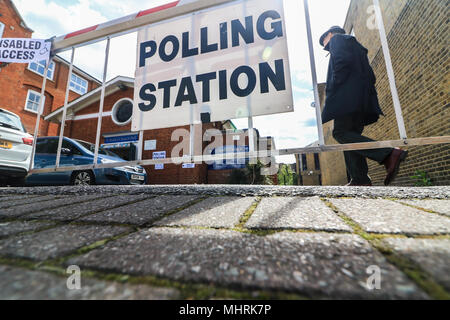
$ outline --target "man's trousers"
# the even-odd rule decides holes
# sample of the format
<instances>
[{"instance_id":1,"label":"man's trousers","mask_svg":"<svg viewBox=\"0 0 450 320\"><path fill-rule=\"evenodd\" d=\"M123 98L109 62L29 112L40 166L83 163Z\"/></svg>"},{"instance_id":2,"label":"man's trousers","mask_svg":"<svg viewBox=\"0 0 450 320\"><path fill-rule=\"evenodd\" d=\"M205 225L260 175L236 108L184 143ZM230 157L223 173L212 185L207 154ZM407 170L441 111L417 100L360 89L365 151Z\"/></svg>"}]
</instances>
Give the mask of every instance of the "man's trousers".
<instances>
[{"instance_id":1,"label":"man's trousers","mask_svg":"<svg viewBox=\"0 0 450 320\"><path fill-rule=\"evenodd\" d=\"M362 150L352 151L345 151L344 153L347 170L353 182L357 184L367 184L371 182L370 178L368 176L368 167L366 158L368 158L382 164L386 158L390 155L393 150L392 148L385 148L381 149ZM339 118L334 121L333 137L341 144L368 142L372 142L375 141L362 135L364 128L363 116L357 114L351 115Z\"/></svg>"}]
</instances>

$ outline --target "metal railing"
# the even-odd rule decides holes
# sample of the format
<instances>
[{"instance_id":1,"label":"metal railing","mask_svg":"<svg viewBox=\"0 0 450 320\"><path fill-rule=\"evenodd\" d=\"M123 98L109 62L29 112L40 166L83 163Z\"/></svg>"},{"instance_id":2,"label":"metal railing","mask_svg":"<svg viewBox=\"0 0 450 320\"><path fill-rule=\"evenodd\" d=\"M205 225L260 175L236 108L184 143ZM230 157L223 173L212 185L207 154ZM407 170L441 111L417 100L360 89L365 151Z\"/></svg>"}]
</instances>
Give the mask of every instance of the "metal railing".
<instances>
[{"instance_id":1,"label":"metal railing","mask_svg":"<svg viewBox=\"0 0 450 320\"><path fill-rule=\"evenodd\" d=\"M87 170L97 168L110 168L117 167L118 163L97 163L99 149L105 93L106 76L108 68L110 40L123 35L137 31L144 26L208 8L235 1L237 0L200 0L184 4L180 1L172 2L162 6L144 11L53 39L52 56L63 51L72 50L69 73L68 78L57 152L56 166L53 168L33 169L40 120L43 109L43 97L45 92L47 77L43 78L39 111L36 122L30 168L31 173L76 170ZM399 140L331 145L325 145L321 115L318 87L308 0L303 0L311 68L319 143L317 147L296 148L272 150L254 150L255 144L253 137L253 117L248 118L250 137L250 152L214 155L193 155L193 125L191 124L190 156L160 159L142 159L143 139L143 131L139 131L139 141L138 156L136 161L120 162L120 166L133 165L148 165L178 163L198 163L219 160L248 158L253 159L257 158L264 159L282 155L373 149L392 147L440 144L450 143L450 136L409 139L407 136L395 79L387 38L380 7L379 0L373 0L384 57L400 136ZM105 54L102 85L93 164L81 166L60 166L61 151L66 119L71 76L76 48L92 44L103 40L107 41ZM47 74L49 62L44 73Z\"/></svg>"}]
</instances>

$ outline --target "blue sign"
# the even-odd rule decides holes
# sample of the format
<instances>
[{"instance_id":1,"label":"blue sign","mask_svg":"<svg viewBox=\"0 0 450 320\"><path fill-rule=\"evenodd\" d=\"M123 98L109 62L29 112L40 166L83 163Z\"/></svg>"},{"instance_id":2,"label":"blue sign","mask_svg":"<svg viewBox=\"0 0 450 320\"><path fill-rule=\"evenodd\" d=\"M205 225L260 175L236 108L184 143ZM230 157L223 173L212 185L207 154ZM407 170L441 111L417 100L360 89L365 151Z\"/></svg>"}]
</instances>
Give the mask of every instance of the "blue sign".
<instances>
[{"instance_id":1,"label":"blue sign","mask_svg":"<svg viewBox=\"0 0 450 320\"><path fill-rule=\"evenodd\" d=\"M247 163L250 162L248 158L244 159L229 159L217 160L212 164L208 166L208 170L224 170L237 169L241 169L245 168ZM222 154L236 153L249 152L249 146L225 146L223 147L219 147L213 150L212 153L217 155Z\"/></svg>"},{"instance_id":2,"label":"blue sign","mask_svg":"<svg viewBox=\"0 0 450 320\"><path fill-rule=\"evenodd\" d=\"M133 142L135 142L139 140L139 135L137 134L134 134L130 135L118 136L110 137L106 137L104 142L105 144L114 143Z\"/></svg>"}]
</instances>

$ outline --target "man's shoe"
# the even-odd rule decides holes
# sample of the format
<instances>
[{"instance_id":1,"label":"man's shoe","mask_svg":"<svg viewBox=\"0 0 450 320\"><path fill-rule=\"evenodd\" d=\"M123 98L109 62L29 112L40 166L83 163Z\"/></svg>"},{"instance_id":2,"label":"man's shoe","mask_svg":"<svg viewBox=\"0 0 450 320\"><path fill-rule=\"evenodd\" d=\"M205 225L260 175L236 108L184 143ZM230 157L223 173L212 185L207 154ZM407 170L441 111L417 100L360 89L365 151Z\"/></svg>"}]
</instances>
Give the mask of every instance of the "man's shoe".
<instances>
[{"instance_id":1,"label":"man's shoe","mask_svg":"<svg viewBox=\"0 0 450 320\"><path fill-rule=\"evenodd\" d=\"M395 179L396 176L399 170L401 162L405 160L408 154L408 151L404 151L400 149L396 148L395 148L390 155L383 163L386 167L387 175L384 181L384 183L386 186L390 184L393 179Z\"/></svg>"},{"instance_id":2,"label":"man's shoe","mask_svg":"<svg viewBox=\"0 0 450 320\"><path fill-rule=\"evenodd\" d=\"M346 186L372 186L372 183L370 182L365 184L361 184L353 181L352 179L349 184L345 185Z\"/></svg>"}]
</instances>

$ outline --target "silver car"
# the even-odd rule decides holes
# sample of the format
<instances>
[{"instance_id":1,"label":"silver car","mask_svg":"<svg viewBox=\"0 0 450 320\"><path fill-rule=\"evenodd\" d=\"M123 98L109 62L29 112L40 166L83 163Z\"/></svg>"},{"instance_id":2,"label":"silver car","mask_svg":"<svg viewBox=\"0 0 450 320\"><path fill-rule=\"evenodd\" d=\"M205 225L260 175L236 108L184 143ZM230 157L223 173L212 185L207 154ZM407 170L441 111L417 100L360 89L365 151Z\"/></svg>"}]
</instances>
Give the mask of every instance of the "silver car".
<instances>
[{"instance_id":1,"label":"silver car","mask_svg":"<svg viewBox=\"0 0 450 320\"><path fill-rule=\"evenodd\" d=\"M4 185L19 186L24 184L26 176L27 176L30 164L33 140L32 135L28 134L20 119L20 117L9 111L0 108L0 185Z\"/></svg>"}]
</instances>

